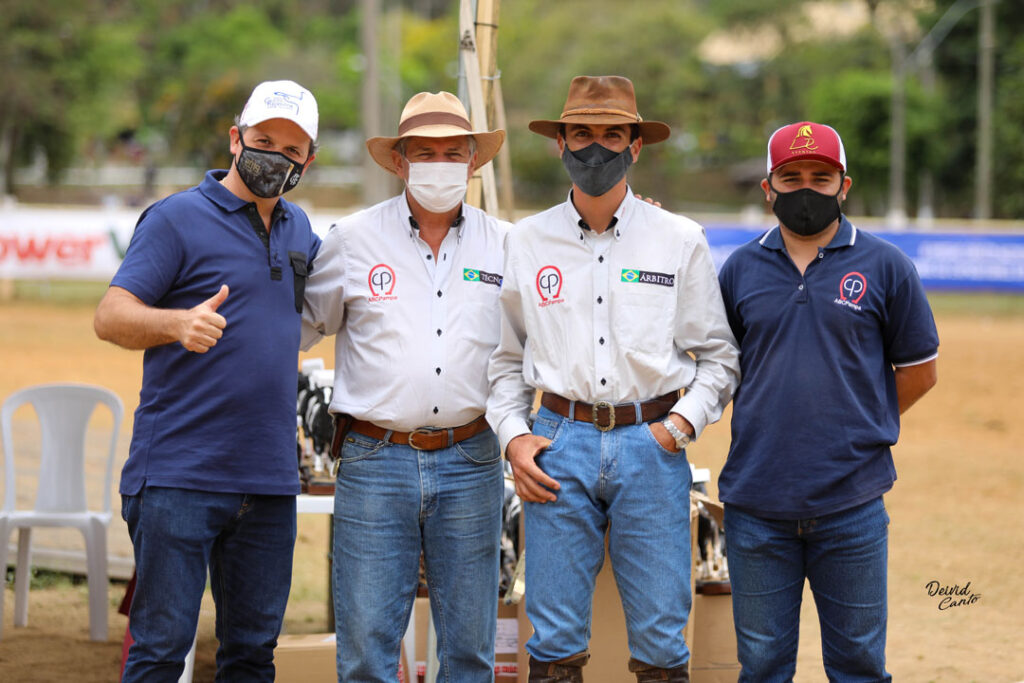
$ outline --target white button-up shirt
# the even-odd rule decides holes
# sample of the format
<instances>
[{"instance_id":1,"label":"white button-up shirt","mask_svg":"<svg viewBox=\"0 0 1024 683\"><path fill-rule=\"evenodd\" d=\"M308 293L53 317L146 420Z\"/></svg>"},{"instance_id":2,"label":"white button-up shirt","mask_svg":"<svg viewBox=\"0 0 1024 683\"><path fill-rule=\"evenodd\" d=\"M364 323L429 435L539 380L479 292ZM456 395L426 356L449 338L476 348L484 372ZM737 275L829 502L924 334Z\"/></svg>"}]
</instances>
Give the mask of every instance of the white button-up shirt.
<instances>
[{"instance_id":1,"label":"white button-up shirt","mask_svg":"<svg viewBox=\"0 0 1024 683\"><path fill-rule=\"evenodd\" d=\"M726 318L718 281L702 226L637 199L629 189L610 227L600 234L586 228L571 200L518 222L507 240L504 284L501 293L502 325L500 342L488 366L491 388L486 415L504 448L513 437L530 432L527 421L536 388L587 403L602 401L617 403L648 400L679 389L686 391L672 409L689 420L698 437L705 426L719 419L739 381L738 350Z\"/></svg>"},{"instance_id":2,"label":"white button-up shirt","mask_svg":"<svg viewBox=\"0 0 1024 683\"><path fill-rule=\"evenodd\" d=\"M412 221L405 193L345 218L332 225L313 264L305 292L301 348L307 349L323 336L336 334L335 379L330 411L348 414L390 430L407 431L426 426L446 428L468 423L484 413L488 390L487 361L498 340L500 322L498 302L503 270L503 242L510 226L471 206L463 205L461 222L451 228L441 244L436 259Z\"/></svg>"}]
</instances>

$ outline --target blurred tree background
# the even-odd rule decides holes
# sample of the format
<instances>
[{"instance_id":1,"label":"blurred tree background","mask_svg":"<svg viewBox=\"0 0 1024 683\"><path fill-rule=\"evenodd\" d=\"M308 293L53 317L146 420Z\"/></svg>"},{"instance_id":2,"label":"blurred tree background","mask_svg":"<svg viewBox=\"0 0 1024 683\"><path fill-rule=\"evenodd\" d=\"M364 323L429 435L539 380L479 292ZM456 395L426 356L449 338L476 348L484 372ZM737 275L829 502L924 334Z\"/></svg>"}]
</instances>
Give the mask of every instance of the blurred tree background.
<instances>
[{"instance_id":1,"label":"blurred tree background","mask_svg":"<svg viewBox=\"0 0 1024 683\"><path fill-rule=\"evenodd\" d=\"M909 53L954 4L954 0L646 0L629 4L607 0L505 0L501 5L498 53L518 205L540 207L562 200L568 185L551 142L526 130L530 119L558 117L572 76L619 73L635 81L642 116L667 122L674 132L668 142L647 147L630 177L634 188L676 210L734 210L762 203L757 182L763 175L766 138L779 125L802 119L830 122L843 134L855 183L850 213L881 216L888 211L894 61ZM69 168L119 163L203 168L228 165L227 130L256 82L289 77L312 89L320 102L322 150L317 165L359 165L362 153L360 95L367 62L360 33L365 2L358 0L133 0L6 0L0 19L0 66L6 94L0 101L0 192L20 196L16 171L43 165L48 182L58 187ZM980 1L957 0L965 10L925 65L909 69L906 81L907 210L913 216L923 201L938 216L969 217L974 206ZM378 0L381 90L391 102L380 122L385 132L395 129L400 104L417 91L458 90L457 0ZM992 213L999 218L1024 219L1024 5L1017 0L996 1Z\"/></svg>"}]
</instances>

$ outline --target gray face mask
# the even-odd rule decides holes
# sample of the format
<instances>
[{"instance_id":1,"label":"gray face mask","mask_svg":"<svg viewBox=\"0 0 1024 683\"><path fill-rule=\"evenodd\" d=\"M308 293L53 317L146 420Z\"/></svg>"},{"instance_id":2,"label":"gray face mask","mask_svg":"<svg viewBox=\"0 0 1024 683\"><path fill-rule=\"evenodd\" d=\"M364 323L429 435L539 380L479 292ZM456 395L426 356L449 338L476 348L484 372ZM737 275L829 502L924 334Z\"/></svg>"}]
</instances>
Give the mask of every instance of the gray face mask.
<instances>
[{"instance_id":1,"label":"gray face mask","mask_svg":"<svg viewBox=\"0 0 1024 683\"><path fill-rule=\"evenodd\" d=\"M573 183L584 193L590 196L599 196L605 194L623 178L632 162L631 148L629 146L619 154L595 142L586 147L576 151L570 151L566 143L562 156L562 161Z\"/></svg>"}]
</instances>

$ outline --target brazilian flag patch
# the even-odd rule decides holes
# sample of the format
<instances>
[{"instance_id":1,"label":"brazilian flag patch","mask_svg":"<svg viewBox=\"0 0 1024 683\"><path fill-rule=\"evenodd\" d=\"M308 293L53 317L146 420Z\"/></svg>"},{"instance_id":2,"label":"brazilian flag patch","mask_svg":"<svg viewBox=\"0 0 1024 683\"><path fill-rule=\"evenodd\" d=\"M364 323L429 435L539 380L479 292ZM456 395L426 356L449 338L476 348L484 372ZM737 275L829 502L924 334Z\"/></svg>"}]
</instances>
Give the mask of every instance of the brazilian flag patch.
<instances>
[{"instance_id":1,"label":"brazilian flag patch","mask_svg":"<svg viewBox=\"0 0 1024 683\"><path fill-rule=\"evenodd\" d=\"M494 285L500 287L502 283L502 275L491 273L477 269L463 268L463 277L464 281L473 282L479 282Z\"/></svg>"},{"instance_id":2,"label":"brazilian flag patch","mask_svg":"<svg viewBox=\"0 0 1024 683\"><path fill-rule=\"evenodd\" d=\"M621 269L621 281L629 283L651 284L670 287L674 286L674 274L663 273L633 269Z\"/></svg>"}]
</instances>

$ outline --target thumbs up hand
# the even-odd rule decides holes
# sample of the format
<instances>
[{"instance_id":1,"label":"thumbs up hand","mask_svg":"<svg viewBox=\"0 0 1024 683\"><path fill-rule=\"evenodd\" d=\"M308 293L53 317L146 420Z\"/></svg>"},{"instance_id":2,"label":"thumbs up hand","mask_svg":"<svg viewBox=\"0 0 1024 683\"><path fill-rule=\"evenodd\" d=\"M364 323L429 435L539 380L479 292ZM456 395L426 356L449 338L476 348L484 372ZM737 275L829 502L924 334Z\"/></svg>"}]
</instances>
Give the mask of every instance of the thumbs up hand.
<instances>
[{"instance_id":1,"label":"thumbs up hand","mask_svg":"<svg viewBox=\"0 0 1024 683\"><path fill-rule=\"evenodd\" d=\"M186 311L181 324L178 340L187 350L198 353L204 353L214 346L221 337L226 326L226 319L216 311L229 294L229 288L225 283L216 294L205 301Z\"/></svg>"}]
</instances>

